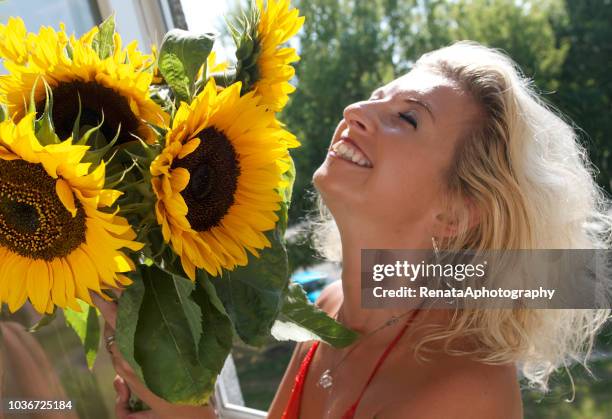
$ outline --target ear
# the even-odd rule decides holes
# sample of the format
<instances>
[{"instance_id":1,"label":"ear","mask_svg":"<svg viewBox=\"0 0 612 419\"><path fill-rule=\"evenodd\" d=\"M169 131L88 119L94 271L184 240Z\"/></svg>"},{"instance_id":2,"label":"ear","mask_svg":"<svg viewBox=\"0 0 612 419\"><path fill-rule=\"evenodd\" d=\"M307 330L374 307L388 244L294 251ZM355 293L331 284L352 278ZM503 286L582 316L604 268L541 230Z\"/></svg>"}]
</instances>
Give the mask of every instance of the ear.
<instances>
[{"instance_id":1,"label":"ear","mask_svg":"<svg viewBox=\"0 0 612 419\"><path fill-rule=\"evenodd\" d=\"M439 213L435 215L434 230L434 234L436 237L445 238L456 236L462 226L468 231L480 223L480 211L476 205L470 200L464 197L463 204Z\"/></svg>"}]
</instances>

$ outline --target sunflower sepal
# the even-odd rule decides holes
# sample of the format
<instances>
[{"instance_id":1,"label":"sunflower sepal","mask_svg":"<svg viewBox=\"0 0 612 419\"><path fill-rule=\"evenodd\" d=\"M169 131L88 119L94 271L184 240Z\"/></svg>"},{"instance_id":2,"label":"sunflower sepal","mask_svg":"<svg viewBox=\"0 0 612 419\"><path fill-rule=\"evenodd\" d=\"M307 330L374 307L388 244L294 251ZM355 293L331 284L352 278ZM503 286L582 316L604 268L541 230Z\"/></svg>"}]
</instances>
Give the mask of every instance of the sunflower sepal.
<instances>
[{"instance_id":1,"label":"sunflower sepal","mask_svg":"<svg viewBox=\"0 0 612 419\"><path fill-rule=\"evenodd\" d=\"M141 140L141 145L146 148L155 149L153 150L158 150L160 145L162 146L165 138L169 130L169 127L155 124L149 121L145 121L146 125L154 132L156 137L156 141L152 143L148 143Z\"/></svg>"},{"instance_id":2,"label":"sunflower sepal","mask_svg":"<svg viewBox=\"0 0 612 419\"><path fill-rule=\"evenodd\" d=\"M57 313L56 307L53 307L53 309L51 313L46 313L33 325L28 328L28 332L33 333L37 332L43 328L47 326L55 320Z\"/></svg>"},{"instance_id":3,"label":"sunflower sepal","mask_svg":"<svg viewBox=\"0 0 612 419\"><path fill-rule=\"evenodd\" d=\"M43 82L46 86L46 81L41 76L37 76L34 81L29 91L29 96L30 94L29 100L27 104L27 112L25 113L32 114L37 112L35 98L36 100L36 95L39 83ZM45 101L49 100L48 99L48 94L45 87Z\"/></svg>"},{"instance_id":4,"label":"sunflower sepal","mask_svg":"<svg viewBox=\"0 0 612 419\"><path fill-rule=\"evenodd\" d=\"M159 142L149 144L136 137L133 142L122 145L121 149L124 154L130 157L133 161L138 163L142 167L148 167L159 154L163 148L163 140L160 138Z\"/></svg>"},{"instance_id":5,"label":"sunflower sepal","mask_svg":"<svg viewBox=\"0 0 612 419\"><path fill-rule=\"evenodd\" d=\"M75 143L77 145L87 145L90 139L93 134L97 134L104 139L104 135L100 132L100 128L104 125L104 115L101 115L101 121L96 125L86 130L85 132L81 133L81 128L79 123L79 119L81 110L79 105L79 112L72 130L73 135L72 138L76 140ZM99 138L97 142L100 142ZM116 136L119 132L118 130ZM106 142L105 140L101 142Z\"/></svg>"},{"instance_id":6,"label":"sunflower sepal","mask_svg":"<svg viewBox=\"0 0 612 419\"><path fill-rule=\"evenodd\" d=\"M214 79L217 86L224 88L228 87L236 82L237 72L236 74L236 69L229 69L223 72L219 72L210 74L210 78ZM206 83L202 83L202 87Z\"/></svg>"},{"instance_id":7,"label":"sunflower sepal","mask_svg":"<svg viewBox=\"0 0 612 419\"><path fill-rule=\"evenodd\" d=\"M253 0L249 5L247 10L243 12L241 17L237 19L233 26L229 25L230 33L236 47L236 73L235 80L242 82L242 94L244 94L252 89L258 78L257 60L260 52L260 47L257 38L257 29L260 19L260 12Z\"/></svg>"},{"instance_id":8,"label":"sunflower sepal","mask_svg":"<svg viewBox=\"0 0 612 419\"><path fill-rule=\"evenodd\" d=\"M119 137L119 133L118 131L113 139L105 145L100 147L91 147L86 153L83 159L84 162L88 163L92 163L93 168L97 167L104 159L104 158L113 148L117 142ZM100 125L91 128L84 133L77 143L78 144L83 145L89 143L89 140L93 134L102 135L99 130L103 121ZM106 140L101 141L106 143ZM110 159L106 161L108 163Z\"/></svg>"},{"instance_id":9,"label":"sunflower sepal","mask_svg":"<svg viewBox=\"0 0 612 419\"><path fill-rule=\"evenodd\" d=\"M45 82L46 97L45 106L41 116L34 120L36 136L42 146L53 144L58 144L62 141L56 134L54 129L51 115L53 107L53 97L51 92L46 83Z\"/></svg>"},{"instance_id":10,"label":"sunflower sepal","mask_svg":"<svg viewBox=\"0 0 612 419\"><path fill-rule=\"evenodd\" d=\"M81 101L80 96L77 97L78 103L78 107L76 116L72 127L72 131L71 138L77 142L82 139L81 137L80 122L82 111L82 105ZM81 144L85 144L87 140L85 139ZM52 91L49 96L52 98ZM101 128L102 123L98 124ZM102 119L105 117L102 115ZM52 123L52 117L51 120Z\"/></svg>"},{"instance_id":11,"label":"sunflower sepal","mask_svg":"<svg viewBox=\"0 0 612 419\"><path fill-rule=\"evenodd\" d=\"M98 26L98 30L92 41L92 47L97 53L100 59L106 59L114 53L114 47L115 47L113 38L115 33L115 15L113 13Z\"/></svg>"},{"instance_id":12,"label":"sunflower sepal","mask_svg":"<svg viewBox=\"0 0 612 419\"><path fill-rule=\"evenodd\" d=\"M173 29L166 34L162 42L159 53L158 62L158 67L164 79L169 85L178 101L183 101L190 102L195 92L195 83L198 72L212 50L216 35L210 33L196 34L179 29Z\"/></svg>"},{"instance_id":13,"label":"sunflower sepal","mask_svg":"<svg viewBox=\"0 0 612 419\"><path fill-rule=\"evenodd\" d=\"M143 228L139 229L138 238L141 241L147 242L149 245L144 248L142 252L142 259L141 264L145 264L149 266L155 265L156 267L170 275L184 276L184 272L179 257L172 250L170 244L165 242L161 230L155 221L155 217L151 215L148 223ZM154 208L150 214L155 212Z\"/></svg>"},{"instance_id":14,"label":"sunflower sepal","mask_svg":"<svg viewBox=\"0 0 612 419\"><path fill-rule=\"evenodd\" d=\"M257 29L260 21L261 15L259 8L257 6L255 1L251 0L247 6L246 10L242 11L240 16L234 19L233 23L228 25L228 29L236 47L236 51L235 54L238 60L243 60L248 58L253 51L256 43Z\"/></svg>"}]
</instances>

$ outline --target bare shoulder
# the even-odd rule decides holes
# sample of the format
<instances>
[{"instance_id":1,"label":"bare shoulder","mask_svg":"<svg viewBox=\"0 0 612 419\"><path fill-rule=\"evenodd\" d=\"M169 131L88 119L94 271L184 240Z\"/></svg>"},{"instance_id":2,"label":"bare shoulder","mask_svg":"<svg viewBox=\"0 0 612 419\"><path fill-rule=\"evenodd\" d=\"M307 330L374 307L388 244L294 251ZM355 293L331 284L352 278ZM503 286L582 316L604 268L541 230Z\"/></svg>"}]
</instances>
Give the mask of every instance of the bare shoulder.
<instances>
[{"instance_id":1,"label":"bare shoulder","mask_svg":"<svg viewBox=\"0 0 612 419\"><path fill-rule=\"evenodd\" d=\"M448 419L470 418L475 419L523 419L521 395L515 367L511 365L488 365L472 361L461 362L441 363L434 374L407 397L383 408L376 417L380 419L398 419L408 417L417 417L423 419L443 418Z\"/></svg>"},{"instance_id":2,"label":"bare shoulder","mask_svg":"<svg viewBox=\"0 0 612 419\"><path fill-rule=\"evenodd\" d=\"M324 288L315 303L320 309L324 311L329 315L333 315L339 306L342 302L343 297L341 280L336 280Z\"/></svg>"}]
</instances>

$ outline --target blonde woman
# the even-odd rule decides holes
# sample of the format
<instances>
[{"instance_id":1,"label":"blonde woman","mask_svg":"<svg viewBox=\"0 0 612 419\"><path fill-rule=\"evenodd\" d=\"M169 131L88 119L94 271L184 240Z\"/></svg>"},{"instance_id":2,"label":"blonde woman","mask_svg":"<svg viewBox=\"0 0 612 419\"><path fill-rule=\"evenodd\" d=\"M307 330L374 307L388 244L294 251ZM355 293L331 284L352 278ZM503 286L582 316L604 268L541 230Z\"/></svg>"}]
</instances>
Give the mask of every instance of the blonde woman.
<instances>
[{"instance_id":1,"label":"blonde woman","mask_svg":"<svg viewBox=\"0 0 612 419\"><path fill-rule=\"evenodd\" d=\"M512 60L498 51L471 42L460 42L421 56L411 72L375 90L369 99L347 106L331 141L328 153L313 179L328 214L320 226L320 242L327 255L342 262L342 280L330 285L317 301L320 307L363 336L349 348L339 349L310 342L298 344L269 412L270 418L376 418L380 419L429 418L515 419L523 416L517 368L532 383L545 390L550 373L571 362L586 360L595 335L609 315L609 310L432 310L406 313L396 309L365 310L360 305L360 251L365 248L430 249L433 243L444 249L538 249L609 248L610 221L605 214L607 203L594 182L589 163L572 127L538 97ZM118 373L118 417L126 417L127 383L153 408L152 412L132 414L128 417L181 417L180 410L156 398L138 382L115 348L111 347ZM186 411L182 417L213 417L211 410ZM113 307L105 307L105 316L112 317Z\"/></svg>"}]
</instances>

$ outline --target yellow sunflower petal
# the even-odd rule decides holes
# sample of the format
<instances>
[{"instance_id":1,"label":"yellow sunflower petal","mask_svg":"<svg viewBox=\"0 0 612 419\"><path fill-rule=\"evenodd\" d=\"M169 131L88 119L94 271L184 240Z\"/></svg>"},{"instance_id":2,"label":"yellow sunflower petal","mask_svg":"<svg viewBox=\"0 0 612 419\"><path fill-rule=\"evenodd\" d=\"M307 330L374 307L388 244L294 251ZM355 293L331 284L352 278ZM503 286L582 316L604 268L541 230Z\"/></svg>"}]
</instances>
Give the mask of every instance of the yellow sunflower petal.
<instances>
[{"instance_id":1,"label":"yellow sunflower petal","mask_svg":"<svg viewBox=\"0 0 612 419\"><path fill-rule=\"evenodd\" d=\"M27 272L29 266L28 261L24 258L18 256L13 258L13 262L6 274L8 278L14 278L14 281L10 285L7 297L7 302L11 313L15 312L25 304L27 297L27 282L26 278Z\"/></svg>"},{"instance_id":2,"label":"yellow sunflower petal","mask_svg":"<svg viewBox=\"0 0 612 419\"><path fill-rule=\"evenodd\" d=\"M196 148L197 149L201 142L202 141L198 138L194 138L187 143L183 146L181 151L178 156L179 159L182 159L193 152Z\"/></svg>"},{"instance_id":3,"label":"yellow sunflower petal","mask_svg":"<svg viewBox=\"0 0 612 419\"><path fill-rule=\"evenodd\" d=\"M66 307L66 279L62 265L60 259L54 259L50 262L51 268L51 272L53 279L53 284L51 292L52 300L58 306L63 308Z\"/></svg>"},{"instance_id":4,"label":"yellow sunflower petal","mask_svg":"<svg viewBox=\"0 0 612 419\"><path fill-rule=\"evenodd\" d=\"M51 283L49 275L49 271L46 262L40 260L30 264L26 278L29 298L34 308L40 313L44 313L46 309L51 287Z\"/></svg>"},{"instance_id":5,"label":"yellow sunflower petal","mask_svg":"<svg viewBox=\"0 0 612 419\"><path fill-rule=\"evenodd\" d=\"M71 213L73 217L77 215L77 210L74 199L74 195L70 186L67 182L62 179L58 179L56 183L56 192L62 203L67 210Z\"/></svg>"}]
</instances>

